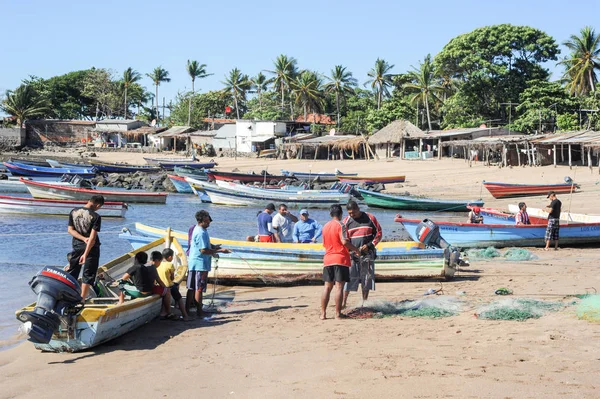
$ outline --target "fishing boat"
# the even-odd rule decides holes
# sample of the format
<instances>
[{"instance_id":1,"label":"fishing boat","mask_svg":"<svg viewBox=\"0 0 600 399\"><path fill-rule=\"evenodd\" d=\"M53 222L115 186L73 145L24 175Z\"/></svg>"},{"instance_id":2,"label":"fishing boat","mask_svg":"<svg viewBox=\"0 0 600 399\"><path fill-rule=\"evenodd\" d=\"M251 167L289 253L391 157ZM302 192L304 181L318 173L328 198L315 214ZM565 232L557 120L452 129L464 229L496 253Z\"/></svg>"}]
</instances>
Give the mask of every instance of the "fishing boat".
<instances>
[{"instance_id":1,"label":"fishing boat","mask_svg":"<svg viewBox=\"0 0 600 399\"><path fill-rule=\"evenodd\" d=\"M73 163L61 162L54 160L50 159L46 159L46 162L53 168L92 168L94 167L90 164L78 163Z\"/></svg>"},{"instance_id":2,"label":"fishing boat","mask_svg":"<svg viewBox=\"0 0 600 399\"><path fill-rule=\"evenodd\" d=\"M167 170L174 170L175 167L184 167L196 169L209 169L214 168L217 164L214 162L202 163L195 161L162 161L157 163L162 169Z\"/></svg>"},{"instance_id":3,"label":"fishing boat","mask_svg":"<svg viewBox=\"0 0 600 399\"><path fill-rule=\"evenodd\" d=\"M57 168L37 166L18 163L4 162L4 166L15 176L36 177L54 177L59 178L66 174L77 175L83 178L93 178L96 174L96 170L93 168Z\"/></svg>"},{"instance_id":4,"label":"fishing boat","mask_svg":"<svg viewBox=\"0 0 600 399\"><path fill-rule=\"evenodd\" d=\"M183 177L175 175L167 174L167 176L174 186L178 193L193 194L193 191L190 185L185 179L185 177Z\"/></svg>"},{"instance_id":5,"label":"fishing boat","mask_svg":"<svg viewBox=\"0 0 600 399\"><path fill-rule=\"evenodd\" d=\"M106 201L115 202L138 203L151 203L162 204L166 203L167 193L150 193L142 191L129 190L117 191L113 191L92 189L63 186L20 179L27 187L33 198L87 201L93 195L103 195Z\"/></svg>"},{"instance_id":6,"label":"fishing boat","mask_svg":"<svg viewBox=\"0 0 600 399\"><path fill-rule=\"evenodd\" d=\"M343 173L336 171L335 173L317 172L319 173L294 172L281 169L281 174L290 177L294 177L301 181L315 181L324 183L331 182L337 182L339 177L357 176L357 173Z\"/></svg>"},{"instance_id":7,"label":"fishing boat","mask_svg":"<svg viewBox=\"0 0 600 399\"><path fill-rule=\"evenodd\" d=\"M383 184L400 183L405 182L405 175L399 176L356 176L339 176L337 177L339 181L344 183L351 184Z\"/></svg>"},{"instance_id":8,"label":"fishing boat","mask_svg":"<svg viewBox=\"0 0 600 399\"><path fill-rule=\"evenodd\" d=\"M135 172L151 173L160 172L161 168L158 166L132 165L125 164L111 163L107 163L96 161L92 161L90 162L98 171L106 173L137 173Z\"/></svg>"},{"instance_id":9,"label":"fishing boat","mask_svg":"<svg viewBox=\"0 0 600 399\"><path fill-rule=\"evenodd\" d=\"M197 169L185 167L175 167L173 171L174 171L174 174L183 177L190 177L199 180L207 181L208 177L205 170L203 169Z\"/></svg>"},{"instance_id":10,"label":"fishing boat","mask_svg":"<svg viewBox=\"0 0 600 399\"><path fill-rule=\"evenodd\" d=\"M215 184L219 187L250 194L269 194L280 195L283 191L283 195L287 195L291 191L309 196L329 195L350 192L351 187L346 185L342 186L338 189L331 189L313 190L302 186L278 185L256 186L250 184L246 185L229 181L217 180L210 184Z\"/></svg>"},{"instance_id":11,"label":"fishing boat","mask_svg":"<svg viewBox=\"0 0 600 399\"><path fill-rule=\"evenodd\" d=\"M514 213L504 212L496 209L490 208L480 208L480 215L484 218L484 222L487 223L495 223L511 225L516 223L516 216ZM529 215L530 221L533 224L540 224L547 225L547 218L542 218L531 215Z\"/></svg>"},{"instance_id":12,"label":"fishing boat","mask_svg":"<svg viewBox=\"0 0 600 399\"><path fill-rule=\"evenodd\" d=\"M445 222L435 222L440 228L440 235L451 245L464 248L484 247L540 247L545 245L546 224L516 225L503 223L487 224L480 224ZM600 223L575 223L560 226L560 245L600 244ZM406 219L399 216L394 221L401 223L414 240L418 239L416 231L421 220Z\"/></svg>"},{"instance_id":13,"label":"fishing boat","mask_svg":"<svg viewBox=\"0 0 600 399\"><path fill-rule=\"evenodd\" d=\"M203 203L210 203L212 202L210 198L204 190L201 185L202 180L198 180L191 177L184 177L185 181L187 182L191 189L194 195L198 196Z\"/></svg>"},{"instance_id":14,"label":"fishing boat","mask_svg":"<svg viewBox=\"0 0 600 399\"><path fill-rule=\"evenodd\" d=\"M164 158L157 157L159 158L153 157L146 157L142 158L149 164L152 165L159 165L160 162L192 162L197 161L193 158L174 158L162 157Z\"/></svg>"},{"instance_id":15,"label":"fishing boat","mask_svg":"<svg viewBox=\"0 0 600 399\"><path fill-rule=\"evenodd\" d=\"M596 215L592 215L572 213L571 212L561 212L560 220L565 222L588 223L600 223L600 216ZM537 217L547 219L549 213L542 209L536 208L532 208L528 206L527 211L530 217ZM508 207L510 213L518 213L519 211L518 205L514 204L509 204Z\"/></svg>"},{"instance_id":16,"label":"fishing boat","mask_svg":"<svg viewBox=\"0 0 600 399\"><path fill-rule=\"evenodd\" d=\"M20 180L23 179L31 180L32 179L19 177L9 176L8 179L0 179L0 193L29 193L27 186ZM59 181L55 178L36 178L35 181L39 181L53 184L57 185L61 185L73 187L79 187L81 183L76 184L69 181Z\"/></svg>"},{"instance_id":17,"label":"fishing boat","mask_svg":"<svg viewBox=\"0 0 600 399\"><path fill-rule=\"evenodd\" d=\"M52 309L37 308L35 303L18 310L15 317L24 324L24 329L37 349L49 352L75 352L89 349L128 333L156 318L160 313L163 299L157 295L134 299L127 297L123 304L118 305L118 289L110 287L110 283L119 279L133 263L136 253L141 252L161 251L165 248L172 248L175 253L174 259L176 267L175 283L183 281L187 272L187 259L184 251L177 238L168 237L154 238L146 244L101 266L98 270L98 275L104 279L99 282L102 294L87 300L82 310L76 313L77 309L75 305L63 309L70 311L65 314L56 312ZM46 268L35 277L41 276L48 277L60 288L60 293L73 291L73 297L79 290L77 283L67 274L55 268ZM58 320L55 328L48 323L43 322L49 320ZM56 300L66 303L65 294ZM44 292L52 292L52 286ZM47 312L53 314L48 317ZM50 305L45 301L45 306Z\"/></svg>"},{"instance_id":18,"label":"fishing boat","mask_svg":"<svg viewBox=\"0 0 600 399\"><path fill-rule=\"evenodd\" d=\"M68 216L72 209L85 206L88 201L78 201L56 200L26 198L6 196L0 196L0 214L36 215L59 216ZM108 217L123 218L128 208L126 203L121 202L105 202L103 206L97 211L101 216Z\"/></svg>"},{"instance_id":19,"label":"fishing boat","mask_svg":"<svg viewBox=\"0 0 600 399\"><path fill-rule=\"evenodd\" d=\"M357 190L362 196L364 201L370 207L374 207L401 210L436 211L459 212L469 212L469 206L483 206L483 200L477 200L466 201L460 200L449 200L392 195L375 192L358 188Z\"/></svg>"},{"instance_id":20,"label":"fishing boat","mask_svg":"<svg viewBox=\"0 0 600 399\"><path fill-rule=\"evenodd\" d=\"M253 173L226 172L210 170L212 171L207 171L208 179L211 180L238 181L244 183L252 183L257 182L261 183L265 182L265 181L269 183L274 180L277 181L286 180L296 180L296 177L283 175L274 175L270 174L265 171L258 174Z\"/></svg>"},{"instance_id":21,"label":"fishing boat","mask_svg":"<svg viewBox=\"0 0 600 399\"><path fill-rule=\"evenodd\" d=\"M233 284L277 283L287 283L300 280L320 280L323 266L324 247L320 244L262 243L211 238L211 244L220 244L233 251L229 254L220 254L217 261L218 269L213 266L212 277L218 276L218 280ZM453 277L456 268L446 259L444 249L426 249L423 244L415 242L382 242L377 245L377 257L376 279L381 280L392 280L406 278L429 277ZM136 249L164 233L165 229L136 224L136 235L126 231L118 236L127 240ZM187 241L187 233L183 232L173 231L173 237L180 240L185 250Z\"/></svg>"},{"instance_id":22,"label":"fishing boat","mask_svg":"<svg viewBox=\"0 0 600 399\"><path fill-rule=\"evenodd\" d=\"M26 164L36 166L48 167L52 167L52 165L46 160L34 160L28 159L14 158L10 157L9 162L14 163Z\"/></svg>"},{"instance_id":23,"label":"fishing boat","mask_svg":"<svg viewBox=\"0 0 600 399\"><path fill-rule=\"evenodd\" d=\"M528 196L547 195L549 191L553 191L558 194L563 193L569 193L574 192L579 189L579 185L572 183L550 184L541 184L537 185L533 184L515 184L507 183L489 182L483 181L484 186L494 198L504 198Z\"/></svg>"}]
</instances>

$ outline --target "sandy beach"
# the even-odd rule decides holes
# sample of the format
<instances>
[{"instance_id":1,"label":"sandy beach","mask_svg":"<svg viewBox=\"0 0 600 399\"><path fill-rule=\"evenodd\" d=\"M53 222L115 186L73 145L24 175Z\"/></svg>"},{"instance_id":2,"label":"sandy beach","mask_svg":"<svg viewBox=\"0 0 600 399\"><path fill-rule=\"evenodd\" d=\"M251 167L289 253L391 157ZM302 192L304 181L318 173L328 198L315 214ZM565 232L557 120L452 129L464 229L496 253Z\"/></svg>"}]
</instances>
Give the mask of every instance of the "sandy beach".
<instances>
[{"instance_id":1,"label":"sandy beach","mask_svg":"<svg viewBox=\"0 0 600 399\"><path fill-rule=\"evenodd\" d=\"M29 342L0 353L0 398L35 398L85 394L100 397L128 394L137 397L170 397L199 396L251 398L280 397L356 398L374 397L431 398L597 398L600 385L595 373L600 357L597 352L600 325L576 319L575 305L525 322L480 320L474 316L479 306L499 299L493 292L501 286L514 290L514 296L572 303L569 295L586 293L592 286L600 290L600 277L596 269L600 256L597 248L562 248L558 251L531 250L539 259L525 262L475 261L452 280L442 283L445 295L465 291L463 310L458 316L436 319L393 317L379 319L319 320L319 302L322 286L279 288L218 287L218 291L234 291L235 295L212 319L189 322L155 321L127 335L87 352L72 354L48 354L37 352ZM583 186L581 193L560 196L564 211L598 214L600 179L597 167L529 167L497 168L475 163L470 167L464 160L392 161L339 161L218 159L220 169L267 170L273 174L282 169L314 172L339 170L369 175L407 174L407 183L395 185L387 191L457 199L484 199L488 207L503 208L519 200L494 200L481 185L482 180L521 183L560 183L567 175ZM392 301L420 298L428 288L439 288L439 282L380 283L369 299ZM98 160L143 163L142 153L98 153ZM530 207L542 208L549 202L544 196L525 199ZM353 307L361 304L356 294L348 302Z\"/></svg>"}]
</instances>

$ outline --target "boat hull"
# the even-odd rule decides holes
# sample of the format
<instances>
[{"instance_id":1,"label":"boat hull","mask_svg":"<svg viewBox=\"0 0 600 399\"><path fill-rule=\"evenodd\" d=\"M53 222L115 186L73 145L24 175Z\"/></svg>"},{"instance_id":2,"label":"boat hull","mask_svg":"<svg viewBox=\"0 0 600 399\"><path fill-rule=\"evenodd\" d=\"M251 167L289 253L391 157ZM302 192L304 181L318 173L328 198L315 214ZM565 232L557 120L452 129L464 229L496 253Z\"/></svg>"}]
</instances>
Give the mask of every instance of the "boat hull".
<instances>
[{"instance_id":1,"label":"boat hull","mask_svg":"<svg viewBox=\"0 0 600 399\"><path fill-rule=\"evenodd\" d=\"M121 165L117 164L110 164L92 161L91 164L99 171L105 173L134 173L138 172L149 173L153 173L160 172L161 168L157 166L156 167L150 166Z\"/></svg>"},{"instance_id":2,"label":"boat hull","mask_svg":"<svg viewBox=\"0 0 600 399\"><path fill-rule=\"evenodd\" d=\"M184 177L173 175L167 175L167 176L176 189L178 193L193 194L193 191L190 185L185 179Z\"/></svg>"},{"instance_id":3,"label":"boat hull","mask_svg":"<svg viewBox=\"0 0 600 399\"><path fill-rule=\"evenodd\" d=\"M596 215L579 214L566 212L562 211L560 219L562 223L562 221L568 222L583 223L600 223L600 216ZM542 209L537 208L533 208L527 207L527 211L530 217L530 218L534 216L539 218L548 219L548 212ZM514 204L509 204L508 206L510 213L518 213L519 211L518 205Z\"/></svg>"},{"instance_id":4,"label":"boat hull","mask_svg":"<svg viewBox=\"0 0 600 399\"><path fill-rule=\"evenodd\" d=\"M376 207L390 209L403 210L437 211L460 212L465 212L469 211L468 206L483 206L484 202L480 200L466 201L447 201L428 198L423 198L403 196L399 196L384 194L362 189L357 189L363 198L364 202L371 207Z\"/></svg>"},{"instance_id":5,"label":"boat hull","mask_svg":"<svg viewBox=\"0 0 600 399\"><path fill-rule=\"evenodd\" d=\"M354 173L347 174L341 173L316 173L296 172L281 170L282 175L290 177L294 177L298 180L303 181L315 181L323 183L336 182L339 180L338 177L343 177L358 176Z\"/></svg>"},{"instance_id":6,"label":"boat hull","mask_svg":"<svg viewBox=\"0 0 600 399\"><path fill-rule=\"evenodd\" d=\"M574 193L578 186L570 184L531 185L525 184L515 184L491 182L483 182L484 187L488 190L493 197L498 199L503 198L519 197L530 196L547 195L549 191L553 191L557 193L570 193L572 190Z\"/></svg>"},{"instance_id":7,"label":"boat hull","mask_svg":"<svg viewBox=\"0 0 600 399\"><path fill-rule=\"evenodd\" d=\"M270 182L274 180L280 181L281 180L296 180L296 178L283 175L257 174L250 174L231 172L226 172L208 171L207 173L209 180L237 181L245 183L252 183L256 182L261 183L265 181Z\"/></svg>"},{"instance_id":8,"label":"boat hull","mask_svg":"<svg viewBox=\"0 0 600 399\"><path fill-rule=\"evenodd\" d=\"M343 183L352 184L383 184L400 183L405 182L405 176L368 177L364 176L338 176L338 180Z\"/></svg>"},{"instance_id":9,"label":"boat hull","mask_svg":"<svg viewBox=\"0 0 600 399\"><path fill-rule=\"evenodd\" d=\"M174 170L175 167L185 167L195 169L209 169L213 168L217 165L211 162L211 163L188 162L166 162L160 161L158 163L162 169L167 170Z\"/></svg>"},{"instance_id":10,"label":"boat hull","mask_svg":"<svg viewBox=\"0 0 600 399\"><path fill-rule=\"evenodd\" d=\"M78 175L83 178L93 178L96 174L95 170L84 168L54 168L23 164L4 162L4 166L15 176L32 177L52 177L59 178L65 174Z\"/></svg>"},{"instance_id":11,"label":"boat hull","mask_svg":"<svg viewBox=\"0 0 600 399\"><path fill-rule=\"evenodd\" d=\"M202 169L195 169L183 167L175 167L174 170L174 174L181 177L190 177L198 180L207 181L208 177L206 173L207 172Z\"/></svg>"},{"instance_id":12,"label":"boat hull","mask_svg":"<svg viewBox=\"0 0 600 399\"><path fill-rule=\"evenodd\" d=\"M4 196L0 196L0 214L36 215L57 216L68 216L73 208L86 206L87 201L73 201L51 200L24 198ZM120 202L106 202L97 212L104 217L109 217L124 218L127 210L127 204Z\"/></svg>"}]
</instances>

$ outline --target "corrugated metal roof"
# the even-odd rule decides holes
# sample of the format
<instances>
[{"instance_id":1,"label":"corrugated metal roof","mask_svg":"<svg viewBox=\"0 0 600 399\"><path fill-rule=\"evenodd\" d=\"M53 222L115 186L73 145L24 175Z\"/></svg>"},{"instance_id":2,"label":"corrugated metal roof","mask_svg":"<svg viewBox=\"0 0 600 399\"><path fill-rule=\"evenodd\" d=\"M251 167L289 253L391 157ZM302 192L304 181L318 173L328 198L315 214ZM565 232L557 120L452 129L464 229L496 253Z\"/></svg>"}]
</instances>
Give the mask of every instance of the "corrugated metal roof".
<instances>
[{"instance_id":1,"label":"corrugated metal roof","mask_svg":"<svg viewBox=\"0 0 600 399\"><path fill-rule=\"evenodd\" d=\"M493 128L485 127L477 127L475 128L461 128L445 130L434 130L430 131L425 135L428 137L444 138L464 135L471 134L482 131L488 132L492 134L505 130L500 127L491 127Z\"/></svg>"},{"instance_id":2,"label":"corrugated metal roof","mask_svg":"<svg viewBox=\"0 0 600 399\"><path fill-rule=\"evenodd\" d=\"M531 140L537 144L545 144L549 145L560 144L577 144L600 143L600 132L596 132L592 130L586 130L584 131L579 131L556 134L549 135L542 138L535 140Z\"/></svg>"},{"instance_id":3,"label":"corrugated metal roof","mask_svg":"<svg viewBox=\"0 0 600 399\"><path fill-rule=\"evenodd\" d=\"M163 132L156 135L156 137L174 137L182 135L189 132L193 130L194 129L188 126L174 126Z\"/></svg>"},{"instance_id":4,"label":"corrugated metal roof","mask_svg":"<svg viewBox=\"0 0 600 399\"><path fill-rule=\"evenodd\" d=\"M256 142L261 143L265 142L271 139L273 139L276 137L273 135L261 135L257 136L250 137L250 142Z\"/></svg>"}]
</instances>

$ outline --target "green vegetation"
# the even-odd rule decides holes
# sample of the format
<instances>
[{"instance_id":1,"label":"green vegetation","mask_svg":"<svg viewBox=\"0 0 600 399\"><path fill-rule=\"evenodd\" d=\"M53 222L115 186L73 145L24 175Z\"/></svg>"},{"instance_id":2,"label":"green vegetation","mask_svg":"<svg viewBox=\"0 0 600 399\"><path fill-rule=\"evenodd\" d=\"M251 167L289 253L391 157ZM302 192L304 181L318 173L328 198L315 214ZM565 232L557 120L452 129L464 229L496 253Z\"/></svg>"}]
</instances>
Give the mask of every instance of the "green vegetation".
<instances>
[{"instance_id":1,"label":"green vegetation","mask_svg":"<svg viewBox=\"0 0 600 399\"><path fill-rule=\"evenodd\" d=\"M235 118L267 120L293 120L298 115L308 118L310 113L326 114L335 122L339 131L350 133L370 133L397 119L407 119L425 130L478 126L483 123L526 133L565 131L583 128L600 130L600 97L596 88L600 71L600 35L588 25L562 42L567 53L561 57L559 42L544 32L531 27L502 24L479 28L451 39L438 54L426 56L407 71L398 71L389 60L393 55L377 58L366 76L356 77L347 66L335 65L328 74L301 67L296 58L286 54L277 55L270 68L250 75L236 67L226 74L220 90L201 93L196 90L195 81L210 76L207 65L191 59L184 66L191 80L191 90L179 93L169 106L170 116L160 115L159 85L170 82L169 72L160 66L143 75L130 66L120 75L106 68L91 68L45 79L33 76L25 78L19 87L7 93L0 102L2 109L20 122L32 118L80 119L133 117L148 121L155 119L169 125L187 125L197 128L206 128L206 118L226 118L225 107L235 108ZM150 77L154 87L149 90L140 84L142 76ZM552 77L548 68L553 63L561 69L560 77Z\"/></svg>"}]
</instances>

